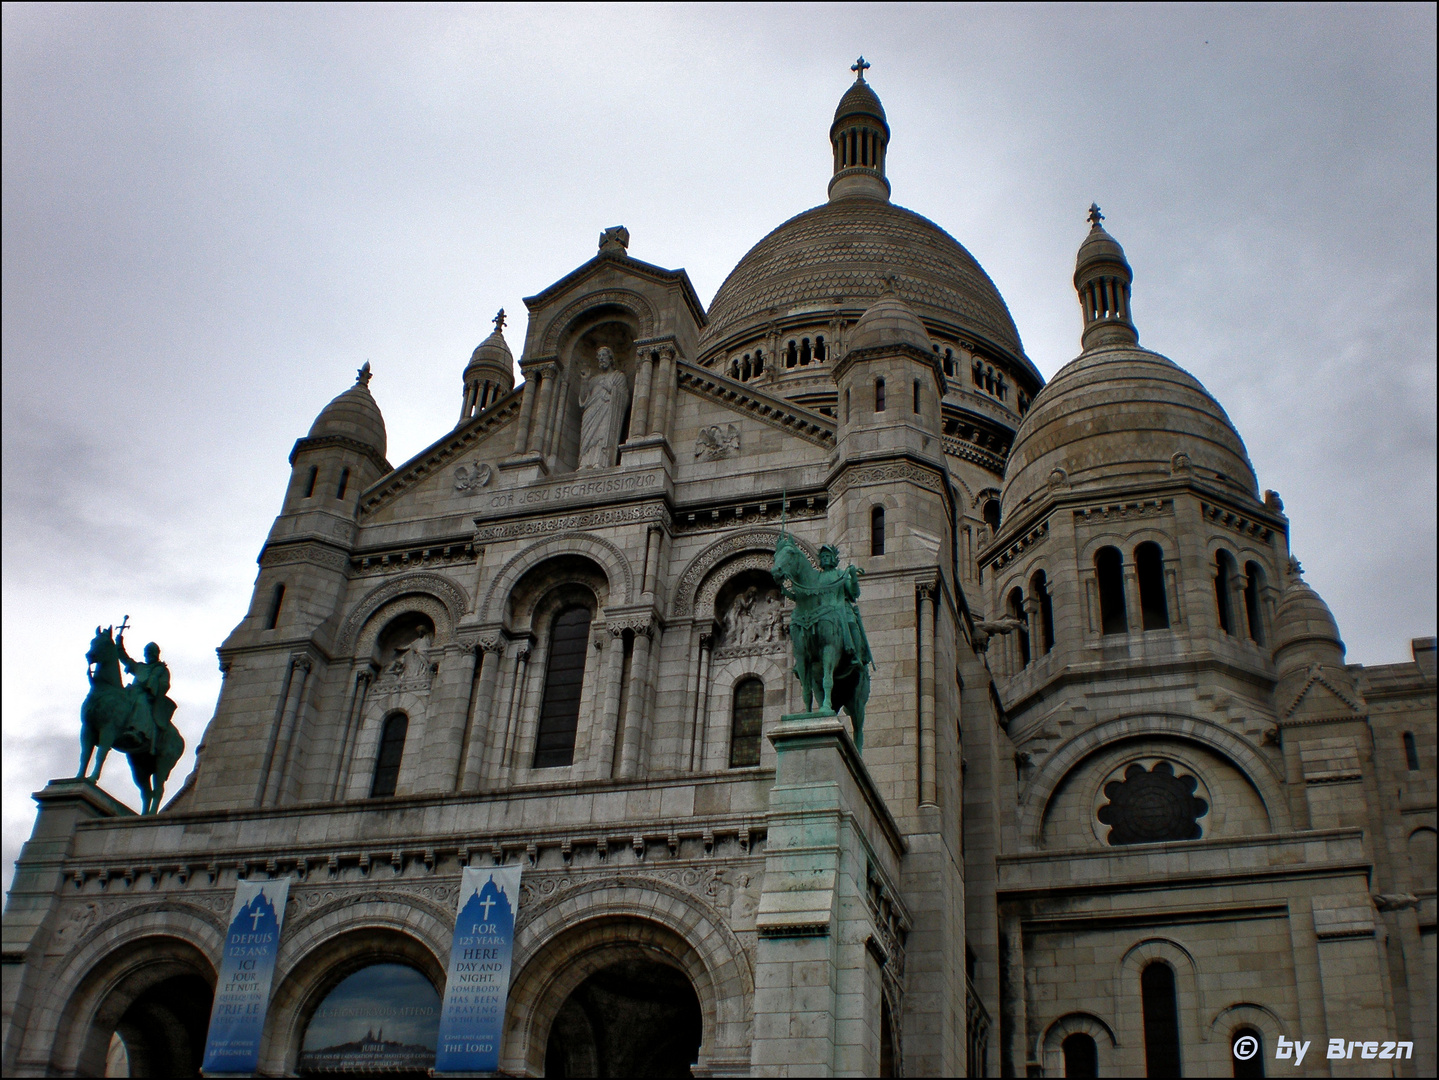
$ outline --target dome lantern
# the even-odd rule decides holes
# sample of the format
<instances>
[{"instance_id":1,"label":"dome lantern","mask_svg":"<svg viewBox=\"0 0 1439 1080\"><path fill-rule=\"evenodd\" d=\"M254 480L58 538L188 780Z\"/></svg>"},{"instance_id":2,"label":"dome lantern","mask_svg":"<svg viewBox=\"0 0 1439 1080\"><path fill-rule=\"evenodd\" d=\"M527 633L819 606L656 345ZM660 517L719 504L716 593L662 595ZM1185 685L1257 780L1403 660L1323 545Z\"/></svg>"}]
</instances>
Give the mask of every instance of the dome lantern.
<instances>
[{"instance_id":1,"label":"dome lantern","mask_svg":"<svg viewBox=\"0 0 1439 1080\"><path fill-rule=\"evenodd\" d=\"M514 385L513 356L502 332L507 318L502 308L492 320L496 329L475 349L463 373L463 391L462 410L457 424L463 424L485 410L497 400L512 390Z\"/></svg>"},{"instance_id":2,"label":"dome lantern","mask_svg":"<svg viewBox=\"0 0 1439 1080\"><path fill-rule=\"evenodd\" d=\"M1138 334L1131 317L1130 302L1133 275L1122 248L1101 225L1104 216L1093 202L1087 216L1093 227L1078 251L1074 282L1080 301L1084 319L1081 348L1085 351L1103 345L1137 345Z\"/></svg>"},{"instance_id":3,"label":"dome lantern","mask_svg":"<svg viewBox=\"0 0 1439 1080\"><path fill-rule=\"evenodd\" d=\"M885 158L890 132L882 105L863 75L871 65L861 56L851 68L856 74L856 81L843 96L837 108L830 133L835 168L828 189L830 201L856 197L890 200L890 185L885 176Z\"/></svg>"}]
</instances>

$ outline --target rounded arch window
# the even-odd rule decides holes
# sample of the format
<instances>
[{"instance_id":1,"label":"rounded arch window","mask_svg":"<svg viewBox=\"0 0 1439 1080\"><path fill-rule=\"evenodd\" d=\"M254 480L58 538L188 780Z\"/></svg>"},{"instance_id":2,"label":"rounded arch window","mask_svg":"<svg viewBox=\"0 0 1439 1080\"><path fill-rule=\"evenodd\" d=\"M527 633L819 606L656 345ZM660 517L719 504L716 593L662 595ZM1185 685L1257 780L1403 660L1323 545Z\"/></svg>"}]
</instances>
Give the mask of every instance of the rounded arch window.
<instances>
[{"instance_id":1,"label":"rounded arch window","mask_svg":"<svg viewBox=\"0 0 1439 1080\"><path fill-rule=\"evenodd\" d=\"M1231 1049L1234 1062L1233 1075L1237 1078L1261 1078L1265 1076L1264 1061L1263 1035L1257 1028L1246 1026L1236 1029L1231 1035Z\"/></svg>"},{"instance_id":2,"label":"rounded arch window","mask_svg":"<svg viewBox=\"0 0 1439 1080\"><path fill-rule=\"evenodd\" d=\"M395 712L386 717L382 726L380 741L370 793L371 798L389 797L395 795L400 767L402 761L408 726L408 717L402 712Z\"/></svg>"},{"instance_id":3,"label":"rounded arch window","mask_svg":"<svg viewBox=\"0 0 1439 1080\"><path fill-rule=\"evenodd\" d=\"M333 1073L391 1074L404 1073L421 1075L434 1066L441 1000L434 986L422 972L406 964L384 962L365 966L344 978L326 995L308 1021L297 1066L302 1075Z\"/></svg>"},{"instance_id":4,"label":"rounded arch window","mask_svg":"<svg viewBox=\"0 0 1439 1080\"><path fill-rule=\"evenodd\" d=\"M761 738L763 717L764 689L763 682L757 677L749 676L737 683L734 690L732 712L732 729L730 755L730 768L755 766L760 763Z\"/></svg>"},{"instance_id":5,"label":"rounded arch window","mask_svg":"<svg viewBox=\"0 0 1439 1080\"><path fill-rule=\"evenodd\" d=\"M1122 555L1116 547L1107 546L1099 549L1095 557L1096 578L1098 589L1102 634L1126 634L1129 628L1124 588Z\"/></svg>"},{"instance_id":6,"label":"rounded arch window","mask_svg":"<svg viewBox=\"0 0 1439 1080\"><path fill-rule=\"evenodd\" d=\"M1144 630L1168 629L1170 625L1164 573L1164 555L1159 543L1147 540L1136 547L1134 553L1141 608L1142 625Z\"/></svg>"},{"instance_id":7,"label":"rounded arch window","mask_svg":"<svg viewBox=\"0 0 1439 1080\"><path fill-rule=\"evenodd\" d=\"M989 498L983 503L982 514L983 519L993 532L997 533L1001 520L1001 504L999 498Z\"/></svg>"},{"instance_id":8,"label":"rounded arch window","mask_svg":"<svg viewBox=\"0 0 1439 1080\"><path fill-rule=\"evenodd\" d=\"M577 605L566 608L557 615L551 626L543 698L540 713L533 768L562 767L572 765L577 732L592 615L587 607Z\"/></svg>"},{"instance_id":9,"label":"rounded arch window","mask_svg":"<svg viewBox=\"0 0 1439 1080\"><path fill-rule=\"evenodd\" d=\"M1092 1036L1084 1032L1073 1032L1066 1037L1061 1044L1064 1061L1064 1077L1069 1078L1098 1078L1098 1057L1097 1044Z\"/></svg>"}]
</instances>

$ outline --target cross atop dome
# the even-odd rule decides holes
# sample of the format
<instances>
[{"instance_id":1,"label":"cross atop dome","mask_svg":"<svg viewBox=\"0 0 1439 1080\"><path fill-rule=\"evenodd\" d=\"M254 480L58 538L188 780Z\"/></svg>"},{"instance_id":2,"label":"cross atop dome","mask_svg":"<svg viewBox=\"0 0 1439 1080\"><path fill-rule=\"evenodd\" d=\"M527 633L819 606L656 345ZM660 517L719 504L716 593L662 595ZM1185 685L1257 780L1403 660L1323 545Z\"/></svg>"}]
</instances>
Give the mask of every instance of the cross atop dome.
<instances>
[{"instance_id":1,"label":"cross atop dome","mask_svg":"<svg viewBox=\"0 0 1439 1080\"><path fill-rule=\"evenodd\" d=\"M849 69L857 73L857 81L861 82L865 82L864 72L873 66L866 61L862 54L853 66Z\"/></svg>"},{"instance_id":2,"label":"cross atop dome","mask_svg":"<svg viewBox=\"0 0 1439 1080\"><path fill-rule=\"evenodd\" d=\"M503 308L501 308L492 320L494 324L496 332L502 332L506 323L507 317Z\"/></svg>"},{"instance_id":3,"label":"cross atop dome","mask_svg":"<svg viewBox=\"0 0 1439 1080\"><path fill-rule=\"evenodd\" d=\"M367 360L357 371L356 385L367 387L372 377L371 363Z\"/></svg>"},{"instance_id":4,"label":"cross atop dome","mask_svg":"<svg viewBox=\"0 0 1439 1080\"><path fill-rule=\"evenodd\" d=\"M1100 223L1105 217L1096 203L1092 202L1088 212L1087 219L1094 227L1101 227Z\"/></svg>"}]
</instances>

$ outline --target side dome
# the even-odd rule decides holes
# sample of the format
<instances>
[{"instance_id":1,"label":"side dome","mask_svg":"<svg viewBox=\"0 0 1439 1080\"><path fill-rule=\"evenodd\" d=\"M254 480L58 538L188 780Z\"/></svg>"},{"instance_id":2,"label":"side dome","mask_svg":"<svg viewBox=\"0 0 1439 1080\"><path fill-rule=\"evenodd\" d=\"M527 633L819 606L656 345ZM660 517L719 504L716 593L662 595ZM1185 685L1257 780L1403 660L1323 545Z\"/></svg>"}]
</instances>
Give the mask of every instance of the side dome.
<instances>
[{"instance_id":1,"label":"side dome","mask_svg":"<svg viewBox=\"0 0 1439 1080\"><path fill-rule=\"evenodd\" d=\"M368 389L369 367L367 362L354 386L333 399L317 416L308 434L307 438L340 437L351 439L375 450L382 460L386 455L387 443L385 424L379 408Z\"/></svg>"},{"instance_id":2,"label":"side dome","mask_svg":"<svg viewBox=\"0 0 1439 1080\"><path fill-rule=\"evenodd\" d=\"M887 276L894 275L894 292L921 317L949 324L1018 358L1024 357L1019 334L1000 292L970 253L938 225L917 213L877 199L842 199L816 207L786 221L755 245L736 265L714 297L700 345L701 353L739 332L762 326L774 318L853 305L885 293Z\"/></svg>"},{"instance_id":3,"label":"side dome","mask_svg":"<svg viewBox=\"0 0 1439 1080\"><path fill-rule=\"evenodd\" d=\"M1037 396L1019 428L1006 467L1001 503L1005 517L1046 487L1056 470L1074 487L1122 484L1131 480L1165 475L1185 466L1205 479L1222 481L1258 500L1258 483L1244 444L1222 407L1193 376L1162 355L1135 346L1119 345L1089 350L1060 370Z\"/></svg>"},{"instance_id":4,"label":"side dome","mask_svg":"<svg viewBox=\"0 0 1439 1080\"><path fill-rule=\"evenodd\" d=\"M854 327L849 339L849 350L854 351L900 343L909 344L928 353L932 344L920 320L908 306L894 294L883 297L869 308Z\"/></svg>"},{"instance_id":5,"label":"side dome","mask_svg":"<svg viewBox=\"0 0 1439 1080\"><path fill-rule=\"evenodd\" d=\"M1343 664L1345 649L1336 621L1330 608L1314 589L1303 580L1297 560L1291 560L1286 586L1273 616L1273 650L1280 675L1305 669L1309 664L1318 663L1337 667Z\"/></svg>"}]
</instances>

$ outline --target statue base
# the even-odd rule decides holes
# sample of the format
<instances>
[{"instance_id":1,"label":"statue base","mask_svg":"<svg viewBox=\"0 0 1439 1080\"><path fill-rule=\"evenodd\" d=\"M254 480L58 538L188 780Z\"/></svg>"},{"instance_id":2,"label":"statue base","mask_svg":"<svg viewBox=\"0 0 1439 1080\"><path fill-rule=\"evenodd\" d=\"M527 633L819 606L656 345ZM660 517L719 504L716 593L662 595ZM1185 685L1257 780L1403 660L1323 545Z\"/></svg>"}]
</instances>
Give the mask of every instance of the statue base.
<instances>
[{"instance_id":1,"label":"statue base","mask_svg":"<svg viewBox=\"0 0 1439 1080\"><path fill-rule=\"evenodd\" d=\"M780 718L781 722L801 721L837 717L839 714L838 710L816 710L790 714L783 714Z\"/></svg>"}]
</instances>

